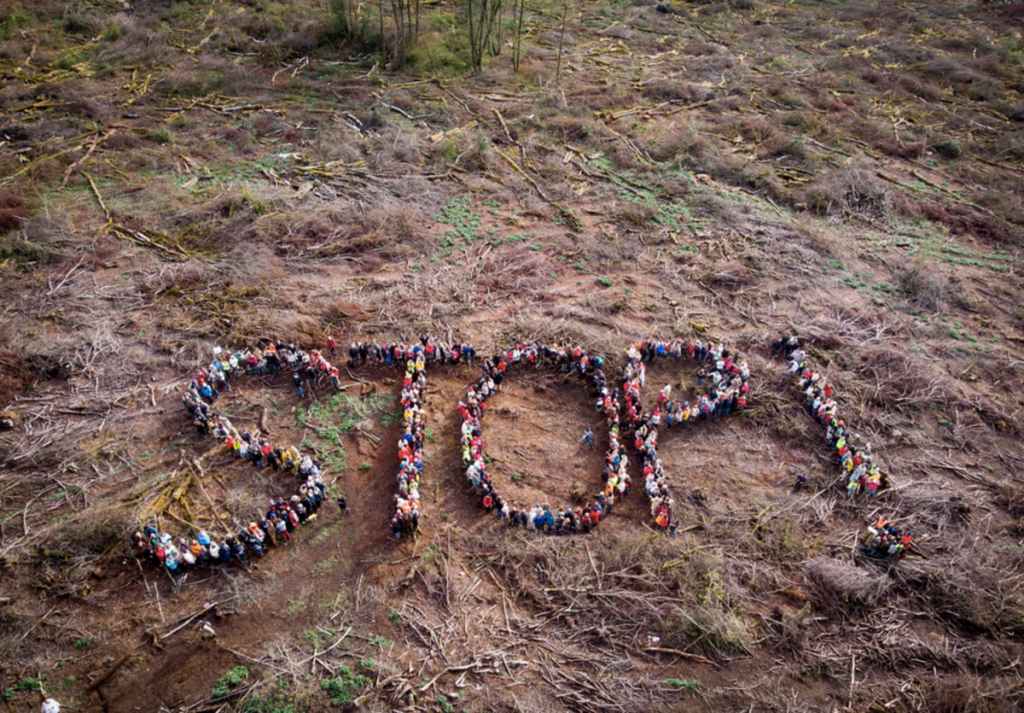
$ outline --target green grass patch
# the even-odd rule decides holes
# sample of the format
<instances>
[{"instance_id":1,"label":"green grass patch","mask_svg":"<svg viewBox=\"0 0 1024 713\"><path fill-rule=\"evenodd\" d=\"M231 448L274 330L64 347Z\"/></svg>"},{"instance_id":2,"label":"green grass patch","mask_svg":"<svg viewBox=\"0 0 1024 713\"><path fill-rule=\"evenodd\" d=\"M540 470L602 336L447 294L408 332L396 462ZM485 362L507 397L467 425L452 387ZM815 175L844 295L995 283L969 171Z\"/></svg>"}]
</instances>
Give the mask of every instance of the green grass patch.
<instances>
[{"instance_id":1,"label":"green grass patch","mask_svg":"<svg viewBox=\"0 0 1024 713\"><path fill-rule=\"evenodd\" d=\"M666 680L666 684L675 689L690 691L695 692L699 690L701 685L700 680L690 680L684 679L670 678Z\"/></svg>"},{"instance_id":2,"label":"green grass patch","mask_svg":"<svg viewBox=\"0 0 1024 713\"><path fill-rule=\"evenodd\" d=\"M290 599L286 608L286 613L288 617L293 617L306 608L308 601L308 594L303 594Z\"/></svg>"},{"instance_id":3,"label":"green grass patch","mask_svg":"<svg viewBox=\"0 0 1024 713\"><path fill-rule=\"evenodd\" d=\"M481 238L477 231L481 224L481 218L479 214L473 211L469 197L453 198L441 211L435 218L437 222L451 226L445 235L445 241L449 246L460 240L467 245L475 242Z\"/></svg>"},{"instance_id":4,"label":"green grass patch","mask_svg":"<svg viewBox=\"0 0 1024 713\"><path fill-rule=\"evenodd\" d=\"M323 456L323 463L331 470L340 471L346 468L346 454L342 441L343 435L351 432L358 423L379 412L387 412L395 400L394 394L373 394L361 399L338 393L328 399L316 402L309 406L298 408L296 414L297 423L300 427L312 429L318 438L326 442L329 447ZM303 447L312 447L311 443Z\"/></svg>"},{"instance_id":5,"label":"green grass patch","mask_svg":"<svg viewBox=\"0 0 1024 713\"><path fill-rule=\"evenodd\" d=\"M372 684L372 680L360 674L355 674L346 664L339 667L339 675L331 679L322 682L321 687L330 697L332 706L341 706L352 701L359 693L363 689Z\"/></svg>"},{"instance_id":6,"label":"green grass patch","mask_svg":"<svg viewBox=\"0 0 1024 713\"><path fill-rule=\"evenodd\" d=\"M324 577L335 569L339 563L339 557L336 553L329 557L316 563L310 570L310 578L315 579Z\"/></svg>"},{"instance_id":7,"label":"green grass patch","mask_svg":"<svg viewBox=\"0 0 1024 713\"><path fill-rule=\"evenodd\" d=\"M309 709L297 701L292 700L281 694L271 694L267 693L248 697L238 704L237 709L240 713L303 713Z\"/></svg>"},{"instance_id":8,"label":"green grass patch","mask_svg":"<svg viewBox=\"0 0 1024 713\"><path fill-rule=\"evenodd\" d=\"M250 672L249 668L245 666L237 666L219 679L214 685L212 690L214 696L219 697L228 695L232 689L236 687L244 681L248 676Z\"/></svg>"}]
</instances>

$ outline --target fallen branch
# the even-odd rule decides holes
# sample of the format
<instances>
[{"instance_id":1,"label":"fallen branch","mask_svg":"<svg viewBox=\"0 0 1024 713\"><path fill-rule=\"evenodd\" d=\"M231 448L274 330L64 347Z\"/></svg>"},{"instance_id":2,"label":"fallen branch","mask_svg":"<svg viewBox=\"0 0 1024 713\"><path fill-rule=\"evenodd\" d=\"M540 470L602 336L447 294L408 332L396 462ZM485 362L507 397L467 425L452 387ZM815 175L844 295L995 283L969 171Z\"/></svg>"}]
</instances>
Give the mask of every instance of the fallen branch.
<instances>
[{"instance_id":1,"label":"fallen branch","mask_svg":"<svg viewBox=\"0 0 1024 713\"><path fill-rule=\"evenodd\" d=\"M718 667L718 664L702 656L675 649L659 647L645 647L643 651L648 652L669 654L706 664Z\"/></svg>"},{"instance_id":2,"label":"fallen branch","mask_svg":"<svg viewBox=\"0 0 1024 713\"><path fill-rule=\"evenodd\" d=\"M91 188L96 198L98 203L104 212L106 219L107 217L108 222L111 218L110 212L105 203L91 175L85 174Z\"/></svg>"},{"instance_id":3,"label":"fallen branch","mask_svg":"<svg viewBox=\"0 0 1024 713\"><path fill-rule=\"evenodd\" d=\"M112 129L102 136L95 139L83 156L73 163L65 170L63 178L61 182L61 190L65 187L73 172L88 160L92 155L99 144L116 133L118 129Z\"/></svg>"},{"instance_id":4,"label":"fallen branch","mask_svg":"<svg viewBox=\"0 0 1024 713\"><path fill-rule=\"evenodd\" d=\"M180 625L171 631L161 636L159 640L164 640L176 633L186 626L196 618L204 614L217 606L222 602L218 601L208 605L199 611L185 618Z\"/></svg>"},{"instance_id":5,"label":"fallen branch","mask_svg":"<svg viewBox=\"0 0 1024 713\"><path fill-rule=\"evenodd\" d=\"M450 666L443 670L432 679L421 687L419 692L423 692L430 688L439 679L443 676L449 673L471 670L485 666L483 662L478 660L470 664L458 666Z\"/></svg>"},{"instance_id":6,"label":"fallen branch","mask_svg":"<svg viewBox=\"0 0 1024 713\"><path fill-rule=\"evenodd\" d=\"M574 232L578 232L581 228L578 220L571 210L564 207L549 198L537 182L531 177L511 158L495 147L495 152L508 162L512 167L518 173L531 184L541 198L550 205L556 209Z\"/></svg>"},{"instance_id":7,"label":"fallen branch","mask_svg":"<svg viewBox=\"0 0 1024 713\"><path fill-rule=\"evenodd\" d=\"M95 681L88 686L88 690L95 690L107 680L125 663L131 658L132 654L127 654L123 656L111 666Z\"/></svg>"}]
</instances>

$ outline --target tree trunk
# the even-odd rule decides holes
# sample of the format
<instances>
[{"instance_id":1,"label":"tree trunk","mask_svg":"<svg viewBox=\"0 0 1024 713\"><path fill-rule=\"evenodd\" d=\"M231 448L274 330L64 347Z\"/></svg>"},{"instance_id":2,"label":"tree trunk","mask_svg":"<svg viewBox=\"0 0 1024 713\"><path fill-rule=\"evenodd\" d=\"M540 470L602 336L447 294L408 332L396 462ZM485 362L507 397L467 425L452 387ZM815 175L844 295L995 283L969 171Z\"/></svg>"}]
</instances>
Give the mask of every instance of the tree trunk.
<instances>
[{"instance_id":1,"label":"tree trunk","mask_svg":"<svg viewBox=\"0 0 1024 713\"><path fill-rule=\"evenodd\" d=\"M569 2L569 0L564 0L559 41L556 69L556 86L560 81L560 72L562 60L564 36L567 18L567 13Z\"/></svg>"},{"instance_id":2,"label":"tree trunk","mask_svg":"<svg viewBox=\"0 0 1024 713\"><path fill-rule=\"evenodd\" d=\"M518 17L514 15L515 27L515 34L513 40L513 65L514 71L518 71L520 66L521 58L521 46L525 9L525 0L518 0L518 10L516 10L516 0L513 0L513 10L517 12Z\"/></svg>"},{"instance_id":3,"label":"tree trunk","mask_svg":"<svg viewBox=\"0 0 1024 713\"><path fill-rule=\"evenodd\" d=\"M384 32L384 0L379 0L379 23L380 37L379 35L381 58L381 67L382 71L386 69L387 63L387 55L386 42Z\"/></svg>"},{"instance_id":4,"label":"tree trunk","mask_svg":"<svg viewBox=\"0 0 1024 713\"><path fill-rule=\"evenodd\" d=\"M477 62L476 39L473 17L473 10L474 0L467 0L467 13L471 51L471 63L475 72L479 69Z\"/></svg>"}]
</instances>

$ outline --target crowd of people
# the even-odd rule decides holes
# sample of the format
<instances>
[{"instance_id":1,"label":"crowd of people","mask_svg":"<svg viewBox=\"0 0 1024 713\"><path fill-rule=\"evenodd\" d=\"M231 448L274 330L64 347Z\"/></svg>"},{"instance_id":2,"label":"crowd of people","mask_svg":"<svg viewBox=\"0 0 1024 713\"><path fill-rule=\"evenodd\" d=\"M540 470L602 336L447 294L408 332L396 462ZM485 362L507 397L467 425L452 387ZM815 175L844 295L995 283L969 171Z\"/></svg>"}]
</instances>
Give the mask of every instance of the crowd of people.
<instances>
[{"instance_id":1,"label":"crowd of people","mask_svg":"<svg viewBox=\"0 0 1024 713\"><path fill-rule=\"evenodd\" d=\"M398 444L399 469L398 478L398 491L393 500L394 510L389 523L393 537L398 540L404 535L411 535L417 531L421 515L419 489L423 468L422 451L426 428L426 419L423 399L426 391L426 365L430 363L456 365L463 363L476 366L476 351L473 346L456 341L450 343L436 342L428 335L423 335L417 344L392 344L383 346L374 342L352 342L349 348L349 366L353 368L369 364L405 366L401 403L403 407L404 433Z\"/></svg>"},{"instance_id":2,"label":"crowd of people","mask_svg":"<svg viewBox=\"0 0 1024 713\"><path fill-rule=\"evenodd\" d=\"M467 389L466 399L456 406L462 422L462 455L467 477L485 510L494 512L509 525L559 534L588 532L610 513L615 503L628 496L631 486L626 448L621 435L619 390L608 386L602 357L589 355L581 348L559 349L540 344L523 344L484 360L482 376ZM573 371L589 382L597 399L596 408L606 419L609 442L604 461L602 489L586 507L565 506L553 511L549 505L537 503L530 508L511 501L499 494L487 471L480 421L489 397L499 390L509 366L525 362L529 365L545 363L561 367L563 372ZM678 524L662 461L657 456L658 426L663 423L669 428L740 412L746 406L749 372L748 364L730 353L726 345L704 345L698 340L693 343L645 341L633 344L628 351L629 361L623 372L623 391L627 419L640 459L653 518L659 530L673 535ZM671 385L663 388L651 410L645 410L640 398L648 364L659 358L685 356L698 363L698 387L708 381L708 391L692 401L671 399ZM593 435L588 427L581 442L593 448Z\"/></svg>"},{"instance_id":3,"label":"crowd of people","mask_svg":"<svg viewBox=\"0 0 1024 713\"><path fill-rule=\"evenodd\" d=\"M889 476L872 458L869 443L855 444L856 439L838 413L838 406L833 385L827 381L824 375L806 365L806 352L802 349L798 337L783 334L772 344L772 357L783 355L788 363L787 372L796 378L798 386L804 396L806 411L824 428L826 441L833 450L841 471L847 496L852 497L860 493L872 495L889 486Z\"/></svg>"},{"instance_id":4,"label":"crowd of people","mask_svg":"<svg viewBox=\"0 0 1024 713\"><path fill-rule=\"evenodd\" d=\"M631 489L626 448L621 435L619 389L609 387L602 357L589 355L583 348L562 349L534 343L515 346L483 360L481 377L467 389L466 400L457 406L462 423L462 453L467 479L479 496L481 506L511 525L560 535L590 532ZM138 555L161 563L170 570L202 563L228 563L263 556L267 547L287 543L294 528L315 518L326 494L319 460L291 446L271 444L263 434L237 430L228 417L213 410L217 399L241 376L272 377L286 372L294 382L301 399L328 381L340 392L338 370L326 358L339 356L335 340L328 336L325 350L304 351L293 344L270 343L260 349L242 349L229 354L217 347L212 364L196 373L182 399L200 436L212 436L237 457L255 466L295 472L301 484L297 495L271 503L265 515L234 533L214 538L202 531L191 539L158 532L151 524L131 536ZM609 435L602 476L603 486L585 506L552 508L547 504L521 505L500 495L487 471L480 421L489 398L501 388L508 366L549 364L574 373L592 388L598 412L604 415ZM626 420L637 449L654 520L659 530L674 534L677 523L663 465L657 454L658 429L727 416L746 407L749 371L746 362L731 354L725 345L694 342L637 341L627 351L630 360L622 373ZM416 532L421 515L419 491L423 468L425 370L428 363L477 365L476 348L459 342L437 343L423 335L417 344L351 343L348 366L372 364L403 366L402 402L405 429L397 445L399 466L390 527L395 538ZM708 389L694 400L672 400L670 384L660 391L656 403L645 409L640 397L648 364L659 358L685 356L698 363L697 385ZM588 428L582 441L593 449L593 435ZM786 344L787 356L800 355Z\"/></svg>"},{"instance_id":5,"label":"crowd of people","mask_svg":"<svg viewBox=\"0 0 1024 713\"><path fill-rule=\"evenodd\" d=\"M268 547L286 544L296 527L315 519L325 496L321 462L314 456L301 454L295 446L273 444L262 434L237 429L228 417L213 410L216 400L231 387L232 382L243 376L272 376L289 372L301 398L306 397L305 389L317 389L320 384L329 381L337 392L340 388L338 372L318 350L303 351L293 344L271 343L260 349L244 349L228 354L216 347L210 367L198 369L182 399L200 437L212 436L236 457L257 467L294 473L300 484L298 492L289 498L272 501L264 514L233 533L212 536L203 530L190 538L173 536L150 525L131 534L132 549L141 557L161 564L171 571L202 564L246 563L251 557L263 557ZM328 338L328 348L336 354L335 340Z\"/></svg>"},{"instance_id":6,"label":"crowd of people","mask_svg":"<svg viewBox=\"0 0 1024 713\"><path fill-rule=\"evenodd\" d=\"M219 544L206 530L200 530L194 538L175 538L167 532L161 533L154 527L149 525L131 535L131 542L137 556L152 562L162 564L171 572L200 565L228 565L234 562L245 565L251 557L261 558L270 547L285 545L290 539L290 533L303 524L315 520L324 498L323 482L318 480L312 491L303 485L299 495L293 495L290 500L271 501L264 516L239 529L236 534L225 534Z\"/></svg>"},{"instance_id":7,"label":"crowd of people","mask_svg":"<svg viewBox=\"0 0 1024 713\"><path fill-rule=\"evenodd\" d=\"M864 543L860 549L862 553L870 557L880 559L901 559L913 546L913 533L895 526L880 515L875 523L867 527L867 535Z\"/></svg>"},{"instance_id":8,"label":"crowd of people","mask_svg":"<svg viewBox=\"0 0 1024 713\"><path fill-rule=\"evenodd\" d=\"M668 488L663 463L657 456L658 426L664 423L668 429L710 419L714 420L744 410L749 389L749 365L731 352L724 342L704 344L697 340L691 343L660 341L643 341L632 344L627 351L629 361L623 373L623 390L627 416L645 480L645 489L650 499L652 516L659 530L674 537L678 522L674 509L675 502ZM685 356L698 364L697 385L700 390L708 381L708 390L693 400L672 400L670 383L660 390L656 403L649 409L645 409L641 401L641 390L645 384L647 365L661 358L681 359Z\"/></svg>"},{"instance_id":9,"label":"crowd of people","mask_svg":"<svg viewBox=\"0 0 1024 713\"><path fill-rule=\"evenodd\" d=\"M553 510L549 504L536 503L530 506L511 501L498 492L488 472L484 451L481 423L488 399L500 390L508 368L520 364L532 365L545 364L557 366L565 373L573 372L581 379L589 381L596 394L607 394L607 380L604 374L602 357L588 355L582 348L564 349L534 343L519 345L483 360L481 377L467 388L466 399L457 403L457 410L462 422L462 457L467 479L478 495L480 504L487 512L493 512L510 527L519 527L556 535L588 533L610 512L616 496L625 497L629 489L629 478L625 470L625 454L617 439L619 402L600 399L597 406L608 418L610 441L604 474L605 487L587 505L574 507L566 505ZM588 429L583 441L593 447L592 435Z\"/></svg>"},{"instance_id":10,"label":"crowd of people","mask_svg":"<svg viewBox=\"0 0 1024 713\"><path fill-rule=\"evenodd\" d=\"M476 351L472 346L456 341L450 344L432 342L431 337L423 336L420 339L421 344L410 347L400 344L393 344L383 347L377 343L353 342L349 350L349 366L353 368L369 363L384 364L394 364L409 359L408 349L415 349L417 355L422 352L425 362L433 362L453 365L463 363L475 366L476 360Z\"/></svg>"},{"instance_id":11,"label":"crowd of people","mask_svg":"<svg viewBox=\"0 0 1024 713\"><path fill-rule=\"evenodd\" d=\"M427 347L431 345L431 352L435 353L428 336L422 336L420 344L409 347L399 345L388 351L393 363L401 364L401 359L405 359L405 371L401 401L403 409L404 433L398 444L399 471L398 476L398 492L394 497L394 512L391 519L391 528L395 539L400 539L403 533L412 534L418 529L420 517L419 485L423 470L422 451L426 425L423 399L426 389L425 365L427 356ZM355 350L356 356L362 363L366 362L368 349L360 351L354 343L349 355ZM383 361L385 358L376 347L373 351L374 358Z\"/></svg>"}]
</instances>

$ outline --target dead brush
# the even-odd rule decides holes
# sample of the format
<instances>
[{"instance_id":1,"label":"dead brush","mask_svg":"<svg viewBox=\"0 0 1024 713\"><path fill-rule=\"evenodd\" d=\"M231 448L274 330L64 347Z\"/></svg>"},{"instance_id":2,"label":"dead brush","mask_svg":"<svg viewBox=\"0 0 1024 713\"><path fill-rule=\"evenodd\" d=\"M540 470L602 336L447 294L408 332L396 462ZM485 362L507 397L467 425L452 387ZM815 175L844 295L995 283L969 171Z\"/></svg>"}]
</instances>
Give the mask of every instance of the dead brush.
<instances>
[{"instance_id":1,"label":"dead brush","mask_svg":"<svg viewBox=\"0 0 1024 713\"><path fill-rule=\"evenodd\" d=\"M524 248L519 248L503 256L489 259L480 265L475 285L479 288L500 293L533 293L539 301L545 302L551 299L543 290L551 281L549 264L543 256Z\"/></svg>"},{"instance_id":2,"label":"dead brush","mask_svg":"<svg viewBox=\"0 0 1024 713\"><path fill-rule=\"evenodd\" d=\"M933 270L928 268L925 264L919 262L905 265L896 270L896 286L899 294L905 298L908 303L920 309L932 312L937 312L941 310L949 289L939 281Z\"/></svg>"},{"instance_id":3,"label":"dead brush","mask_svg":"<svg viewBox=\"0 0 1024 713\"><path fill-rule=\"evenodd\" d=\"M897 327L887 315L869 312L853 308L832 307L830 311L802 322L798 330L794 325L794 330L816 350L834 351L845 345L854 344L864 347L881 345L895 332ZM815 354L827 363L832 359L842 357L844 353L834 354Z\"/></svg>"},{"instance_id":4,"label":"dead brush","mask_svg":"<svg viewBox=\"0 0 1024 713\"><path fill-rule=\"evenodd\" d=\"M996 503L1006 510L1007 513L1016 520L1020 520L1024 515L1024 488L1013 484L1008 483L1003 485L996 499ZM1015 524L1015 529L1019 532L1021 529L1021 524Z\"/></svg>"},{"instance_id":5,"label":"dead brush","mask_svg":"<svg viewBox=\"0 0 1024 713\"><path fill-rule=\"evenodd\" d=\"M306 149L305 158L311 163L328 163L338 161L350 165L363 159L358 142L353 136L353 131L330 126L331 127L319 127L313 135L313 139Z\"/></svg>"},{"instance_id":6,"label":"dead brush","mask_svg":"<svg viewBox=\"0 0 1024 713\"><path fill-rule=\"evenodd\" d=\"M954 532L967 526L971 511L971 505L960 492L925 481L906 482L899 490L884 491L879 497L893 504L892 512L905 524L915 530L926 531L934 538L942 538L946 533L947 528L953 528ZM1013 494L1007 490L1008 496ZM1020 503L1024 507L1024 499Z\"/></svg>"},{"instance_id":7,"label":"dead brush","mask_svg":"<svg viewBox=\"0 0 1024 713\"><path fill-rule=\"evenodd\" d=\"M1024 626L1017 613L1024 604L1024 596L1016 585L1022 568L1020 553L998 549L974 536L964 536L951 544L950 555L939 560L933 558L922 562L908 557L889 573L894 585L903 594L915 599L935 617L967 635L1019 636Z\"/></svg>"},{"instance_id":8,"label":"dead brush","mask_svg":"<svg viewBox=\"0 0 1024 713\"><path fill-rule=\"evenodd\" d=\"M172 54L172 48L155 33L145 27L138 19L121 11L109 19L105 36L109 40L99 49L95 62L116 66L166 66ZM118 30L108 30L115 26Z\"/></svg>"},{"instance_id":9,"label":"dead brush","mask_svg":"<svg viewBox=\"0 0 1024 713\"><path fill-rule=\"evenodd\" d=\"M277 254L284 258L291 260L306 259L312 257L322 259L329 259L349 255L365 235L364 229L360 226L331 224L324 220L323 216L314 214L302 217L288 227L284 233L274 241Z\"/></svg>"},{"instance_id":10,"label":"dead brush","mask_svg":"<svg viewBox=\"0 0 1024 713\"><path fill-rule=\"evenodd\" d=\"M21 229L0 238L0 254L5 258L12 258L17 261L30 261L45 264L59 263L68 260L77 252L77 248L86 244L87 238L75 228L70 216L62 210L44 204L31 218L20 219L15 217L25 211L24 206L11 208L7 218L11 221L18 220ZM12 205L16 202L8 198L7 203Z\"/></svg>"},{"instance_id":11,"label":"dead brush","mask_svg":"<svg viewBox=\"0 0 1024 713\"><path fill-rule=\"evenodd\" d=\"M663 78L659 77L646 82L641 86L641 92L644 97L655 102L675 101L688 103L694 101L696 96L702 95L704 91L676 78Z\"/></svg>"},{"instance_id":12,"label":"dead brush","mask_svg":"<svg viewBox=\"0 0 1024 713\"><path fill-rule=\"evenodd\" d=\"M964 671L995 672L1013 663L1012 649L991 641L966 638L947 628L941 637L935 635L932 621L923 623L906 609L886 606L884 601L873 608L867 616L846 619L807 641L803 652L807 668L820 675L841 679L849 677L852 657L856 659L857 671L874 669L907 671L922 670L929 671L937 669ZM901 696L887 696L889 700L899 700ZM907 681L901 681L903 691L907 689Z\"/></svg>"},{"instance_id":13,"label":"dead brush","mask_svg":"<svg viewBox=\"0 0 1024 713\"><path fill-rule=\"evenodd\" d=\"M929 220L942 224L955 231L968 233L984 239L1007 244L1019 244L1021 240L1019 232L1004 220L979 211L969 206L948 203L942 204L928 202L919 204L920 214Z\"/></svg>"},{"instance_id":14,"label":"dead brush","mask_svg":"<svg viewBox=\"0 0 1024 713\"><path fill-rule=\"evenodd\" d=\"M888 216L893 206L893 201L890 189L865 169L847 167L840 169L831 169L823 171L821 175L801 191L801 198L808 208L821 215L831 215L852 212L870 213L882 217Z\"/></svg>"},{"instance_id":15,"label":"dead brush","mask_svg":"<svg viewBox=\"0 0 1024 713\"><path fill-rule=\"evenodd\" d=\"M570 616L576 622L572 638L620 650L628 656L630 650L652 646L646 635L652 632L661 633L661 646L719 657L747 650L751 638L745 621L736 608L740 599L727 562L699 551L689 556L679 551L679 542L639 530L619 533L608 546L586 554L565 538L524 539L516 536L487 541L487 548L494 550L493 564L511 584L533 598L535 605L548 612L552 619ZM588 591L601 591L601 596L583 596Z\"/></svg>"},{"instance_id":16,"label":"dead brush","mask_svg":"<svg viewBox=\"0 0 1024 713\"><path fill-rule=\"evenodd\" d=\"M959 673L925 678L899 691L895 699L898 703L891 709L897 713L909 712L916 713L1012 713L1019 710L1024 703L1024 694L1021 690L1019 678L1009 676L975 675Z\"/></svg>"},{"instance_id":17,"label":"dead brush","mask_svg":"<svg viewBox=\"0 0 1024 713\"><path fill-rule=\"evenodd\" d=\"M0 348L0 409L12 402L14 394L19 394L25 386L29 383L31 376L30 372L24 368L20 358L15 352ZM0 330L0 341L6 342L8 329Z\"/></svg>"},{"instance_id":18,"label":"dead brush","mask_svg":"<svg viewBox=\"0 0 1024 713\"><path fill-rule=\"evenodd\" d=\"M5 190L0 192L0 234L14 229L22 225L29 218L29 211L22 198L9 191Z\"/></svg>"},{"instance_id":19,"label":"dead brush","mask_svg":"<svg viewBox=\"0 0 1024 713\"><path fill-rule=\"evenodd\" d=\"M927 147L926 143L922 141L904 142L898 142L894 140L883 140L876 144L877 148L888 155L910 160L915 160L919 158L924 154Z\"/></svg>"},{"instance_id":20,"label":"dead brush","mask_svg":"<svg viewBox=\"0 0 1024 713\"><path fill-rule=\"evenodd\" d=\"M625 202L615 213L616 217L627 223L640 228L647 228L651 227L659 212L657 206L652 203L646 202Z\"/></svg>"},{"instance_id":21,"label":"dead brush","mask_svg":"<svg viewBox=\"0 0 1024 713\"><path fill-rule=\"evenodd\" d=\"M696 161L702 160L711 150L711 143L701 134L699 126L693 121L672 120L674 121L658 121L650 125L638 145L652 159L659 162L669 162L684 156L689 157Z\"/></svg>"},{"instance_id":22,"label":"dead brush","mask_svg":"<svg viewBox=\"0 0 1024 713\"><path fill-rule=\"evenodd\" d=\"M421 248L428 235L426 226L431 222L426 211L434 208L439 209L440 205L435 206L430 203L431 196L427 194L419 197L419 201L403 201L396 198L389 198L381 200L360 219L361 226L366 231L365 236L354 241L351 247L358 252L371 251L376 252L384 259L399 259L412 254ZM423 208L420 202L427 203Z\"/></svg>"},{"instance_id":23,"label":"dead brush","mask_svg":"<svg viewBox=\"0 0 1024 713\"><path fill-rule=\"evenodd\" d=\"M121 337L116 334L112 325L103 320L84 325L83 328L63 333L46 340L18 339L11 344L19 353L26 368L46 378L53 379L66 379L73 375L90 372L97 361L112 354L119 353L123 345Z\"/></svg>"},{"instance_id":24,"label":"dead brush","mask_svg":"<svg viewBox=\"0 0 1024 713\"><path fill-rule=\"evenodd\" d=\"M38 546L36 552L37 561L42 570L42 575L36 578L36 588L57 596L77 596L86 588L85 579L103 558L111 554L127 552L127 541L124 535L132 530L128 509L115 505L103 509L95 508L75 516L73 520L59 526L48 534Z\"/></svg>"},{"instance_id":25,"label":"dead brush","mask_svg":"<svg viewBox=\"0 0 1024 713\"><path fill-rule=\"evenodd\" d=\"M946 84L960 84L970 82L975 79L975 72L951 56L942 56L929 61L923 68L924 73Z\"/></svg>"},{"instance_id":26,"label":"dead brush","mask_svg":"<svg viewBox=\"0 0 1024 713\"><path fill-rule=\"evenodd\" d=\"M381 130L377 136L368 141L367 152L377 173L392 173L404 171L408 165L418 167L423 158L421 139L414 133L397 124L392 124Z\"/></svg>"},{"instance_id":27,"label":"dead brush","mask_svg":"<svg viewBox=\"0 0 1024 713\"><path fill-rule=\"evenodd\" d=\"M825 257L839 256L843 254L843 244L831 228L823 225L821 221L802 215L797 220L796 232L806 239L814 250Z\"/></svg>"},{"instance_id":28,"label":"dead brush","mask_svg":"<svg viewBox=\"0 0 1024 713\"><path fill-rule=\"evenodd\" d=\"M563 142L585 142L593 135L592 121L581 117L564 114L559 114L546 121L546 127L557 135Z\"/></svg>"},{"instance_id":29,"label":"dead brush","mask_svg":"<svg viewBox=\"0 0 1024 713\"><path fill-rule=\"evenodd\" d=\"M1016 431L1021 427L1016 416L1003 410L997 403L979 396L972 399L959 393L949 377L937 374L919 359L910 355L901 355L885 348L878 347L860 351L859 362L849 367L868 383L868 387L865 395L868 400L885 408L908 413L932 404L938 404L950 410L957 408L974 412L987 424L1001 431ZM870 385L874 381L873 393Z\"/></svg>"},{"instance_id":30,"label":"dead brush","mask_svg":"<svg viewBox=\"0 0 1024 713\"><path fill-rule=\"evenodd\" d=\"M869 396L870 401L885 408L900 410L912 410L927 404L951 405L960 399L946 378L931 373L929 367L912 356L899 354L884 348L861 349L859 363L851 368L869 383L874 380L874 390Z\"/></svg>"},{"instance_id":31,"label":"dead brush","mask_svg":"<svg viewBox=\"0 0 1024 713\"><path fill-rule=\"evenodd\" d=\"M343 299L335 298L324 307L322 320L325 324L325 329L328 331L348 325L358 324L364 321L369 315L364 307L358 303Z\"/></svg>"},{"instance_id":32,"label":"dead brush","mask_svg":"<svg viewBox=\"0 0 1024 713\"><path fill-rule=\"evenodd\" d=\"M726 264L722 269L707 273L701 278L705 283L728 290L736 290L756 284L757 280L749 268L739 263Z\"/></svg>"},{"instance_id":33,"label":"dead brush","mask_svg":"<svg viewBox=\"0 0 1024 713\"><path fill-rule=\"evenodd\" d=\"M319 320L309 315L289 310L262 309L252 310L233 322L223 337L225 343L236 344L255 344L263 340L272 338L295 344L313 344L322 342L323 332Z\"/></svg>"},{"instance_id":34,"label":"dead brush","mask_svg":"<svg viewBox=\"0 0 1024 713\"><path fill-rule=\"evenodd\" d=\"M819 596L813 598L818 607L826 611L851 613L859 609L871 607L880 601L890 587L890 583L885 576L857 566L849 562L820 555L807 562L804 567L804 573L809 583L815 587Z\"/></svg>"}]
</instances>

